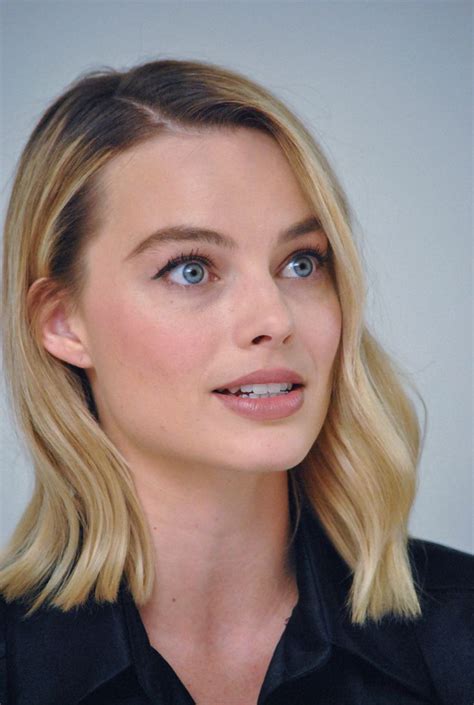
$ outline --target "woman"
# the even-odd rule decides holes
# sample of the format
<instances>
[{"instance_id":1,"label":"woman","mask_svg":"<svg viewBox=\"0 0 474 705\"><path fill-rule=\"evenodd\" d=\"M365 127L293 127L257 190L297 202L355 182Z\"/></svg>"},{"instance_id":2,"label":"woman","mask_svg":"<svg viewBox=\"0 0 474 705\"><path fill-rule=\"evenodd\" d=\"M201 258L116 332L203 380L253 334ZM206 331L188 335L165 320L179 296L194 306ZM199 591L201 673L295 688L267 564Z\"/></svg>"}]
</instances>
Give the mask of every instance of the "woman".
<instances>
[{"instance_id":1,"label":"woman","mask_svg":"<svg viewBox=\"0 0 474 705\"><path fill-rule=\"evenodd\" d=\"M278 99L245 77L211 64L163 59L123 71L103 70L82 76L48 108L32 134L20 161L6 219L3 293L5 367L19 421L29 442L36 470L36 492L3 555L0 570L5 651L3 700L16 705L203 704L249 705L264 704L470 703L474 697L471 654L473 561L468 554L408 537L407 524L415 494L421 430L398 371L364 324L364 277L351 233L349 209L339 183L313 137Z\"/></svg>"}]
</instances>

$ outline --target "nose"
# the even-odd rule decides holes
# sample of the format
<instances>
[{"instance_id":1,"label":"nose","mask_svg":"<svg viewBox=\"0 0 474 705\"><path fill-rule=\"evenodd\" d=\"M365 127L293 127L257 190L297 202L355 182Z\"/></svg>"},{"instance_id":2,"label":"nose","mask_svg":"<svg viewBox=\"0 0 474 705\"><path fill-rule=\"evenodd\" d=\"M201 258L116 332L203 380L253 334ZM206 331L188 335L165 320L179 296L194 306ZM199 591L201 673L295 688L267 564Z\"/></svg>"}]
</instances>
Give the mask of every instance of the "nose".
<instances>
[{"instance_id":1,"label":"nose","mask_svg":"<svg viewBox=\"0 0 474 705\"><path fill-rule=\"evenodd\" d=\"M234 315L234 329L239 347L245 347L249 345L263 344L277 347L286 342L294 332L294 322L292 313L286 300L275 282L270 276L263 280L247 282L236 292L237 302L233 308L234 312L238 311L238 315Z\"/></svg>"}]
</instances>

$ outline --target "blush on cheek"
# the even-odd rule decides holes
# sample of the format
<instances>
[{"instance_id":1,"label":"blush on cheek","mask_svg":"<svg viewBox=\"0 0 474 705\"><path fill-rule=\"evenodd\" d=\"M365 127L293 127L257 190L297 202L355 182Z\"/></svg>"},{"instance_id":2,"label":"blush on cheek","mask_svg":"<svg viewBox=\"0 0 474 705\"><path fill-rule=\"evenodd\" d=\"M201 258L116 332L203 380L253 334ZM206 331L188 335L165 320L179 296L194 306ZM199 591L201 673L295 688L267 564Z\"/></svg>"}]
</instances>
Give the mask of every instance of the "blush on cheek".
<instances>
[{"instance_id":1,"label":"blush on cheek","mask_svg":"<svg viewBox=\"0 0 474 705\"><path fill-rule=\"evenodd\" d=\"M331 303L328 307L326 317L326 329L329 346L336 350L340 341L342 330L342 313L339 301L335 292L333 290Z\"/></svg>"},{"instance_id":2,"label":"blush on cheek","mask_svg":"<svg viewBox=\"0 0 474 705\"><path fill-rule=\"evenodd\" d=\"M133 316L125 316L121 314L111 326L109 332L114 344L117 361L124 368L133 369L135 375L148 377L150 382L158 376L166 375L166 382L185 378L187 374L201 373L211 353L203 335L202 328L191 321L184 323L164 317L156 318Z\"/></svg>"},{"instance_id":3,"label":"blush on cheek","mask_svg":"<svg viewBox=\"0 0 474 705\"><path fill-rule=\"evenodd\" d=\"M320 363L325 360L330 360L336 353L340 342L342 330L342 313L338 302L335 298L327 306L315 311L312 316L308 313L305 319L301 324L301 330L306 331L312 340L311 347L317 353ZM307 321L311 321L310 325Z\"/></svg>"}]
</instances>

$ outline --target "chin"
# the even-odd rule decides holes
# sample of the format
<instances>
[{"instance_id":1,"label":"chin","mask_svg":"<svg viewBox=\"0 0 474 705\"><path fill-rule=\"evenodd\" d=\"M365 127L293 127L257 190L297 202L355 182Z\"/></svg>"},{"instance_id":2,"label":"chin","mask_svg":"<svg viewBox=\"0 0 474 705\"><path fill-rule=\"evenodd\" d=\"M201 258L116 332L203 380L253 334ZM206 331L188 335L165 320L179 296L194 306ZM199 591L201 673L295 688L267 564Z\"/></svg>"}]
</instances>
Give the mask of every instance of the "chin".
<instances>
[{"instance_id":1,"label":"chin","mask_svg":"<svg viewBox=\"0 0 474 705\"><path fill-rule=\"evenodd\" d=\"M282 443L272 447L265 452L265 448L261 445L253 454L250 447L244 457L240 456L239 461L240 470L247 472L282 472L296 466L302 462L307 455L311 447L306 444L302 447L299 443L297 448L292 448Z\"/></svg>"}]
</instances>

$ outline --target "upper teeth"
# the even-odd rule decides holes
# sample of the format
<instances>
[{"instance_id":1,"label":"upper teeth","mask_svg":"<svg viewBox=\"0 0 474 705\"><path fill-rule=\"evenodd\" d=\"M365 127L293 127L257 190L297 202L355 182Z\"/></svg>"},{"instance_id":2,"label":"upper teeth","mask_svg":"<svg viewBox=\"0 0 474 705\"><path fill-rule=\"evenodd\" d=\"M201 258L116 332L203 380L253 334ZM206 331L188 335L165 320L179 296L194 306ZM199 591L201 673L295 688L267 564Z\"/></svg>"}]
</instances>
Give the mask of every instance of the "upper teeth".
<instances>
[{"instance_id":1,"label":"upper teeth","mask_svg":"<svg viewBox=\"0 0 474 705\"><path fill-rule=\"evenodd\" d=\"M271 393L277 393L281 391L289 390L293 387L292 383L281 382L283 383L257 384L244 385L240 387L233 387L228 390L232 393L237 393L239 390L245 393L254 393L258 394Z\"/></svg>"}]
</instances>

